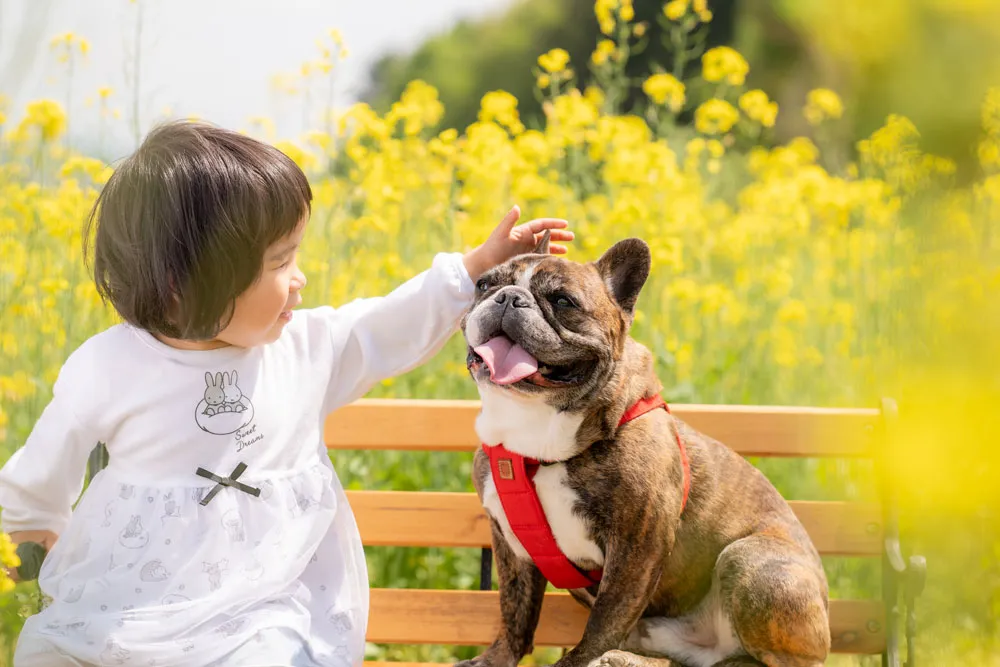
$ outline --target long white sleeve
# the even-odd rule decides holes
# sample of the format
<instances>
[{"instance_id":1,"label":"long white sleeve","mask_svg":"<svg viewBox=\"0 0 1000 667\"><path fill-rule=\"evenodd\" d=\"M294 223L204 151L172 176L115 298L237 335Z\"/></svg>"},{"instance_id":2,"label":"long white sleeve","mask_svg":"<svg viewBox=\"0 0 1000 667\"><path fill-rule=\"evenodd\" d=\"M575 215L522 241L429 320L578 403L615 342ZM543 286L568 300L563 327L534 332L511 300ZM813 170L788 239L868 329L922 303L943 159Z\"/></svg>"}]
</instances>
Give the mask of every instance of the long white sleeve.
<instances>
[{"instance_id":1,"label":"long white sleeve","mask_svg":"<svg viewBox=\"0 0 1000 667\"><path fill-rule=\"evenodd\" d=\"M436 256L430 269L416 276L385 296L354 301L334 311L334 367L325 405L327 410L333 410L362 396L379 381L405 373L426 361L439 351L459 327L462 317L474 298L474 286L459 253L441 254Z\"/></svg>"},{"instance_id":2,"label":"long white sleeve","mask_svg":"<svg viewBox=\"0 0 1000 667\"><path fill-rule=\"evenodd\" d=\"M82 491L88 454L98 442L91 429L84 426L79 415L79 396L87 390L78 365L79 358L71 355L53 386L53 397L44 410L23 447L14 453L0 471L0 522L5 533L20 530L48 530L61 534L69 520L72 506Z\"/></svg>"}]
</instances>

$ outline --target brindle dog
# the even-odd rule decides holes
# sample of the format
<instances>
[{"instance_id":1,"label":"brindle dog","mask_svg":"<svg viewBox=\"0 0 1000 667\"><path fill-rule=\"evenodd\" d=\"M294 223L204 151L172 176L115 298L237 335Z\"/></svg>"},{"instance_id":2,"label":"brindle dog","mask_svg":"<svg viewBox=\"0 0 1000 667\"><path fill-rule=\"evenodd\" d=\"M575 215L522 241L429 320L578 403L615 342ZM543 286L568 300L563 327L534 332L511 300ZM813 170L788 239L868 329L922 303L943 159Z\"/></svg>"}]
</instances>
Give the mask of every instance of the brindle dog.
<instances>
[{"instance_id":1,"label":"brindle dog","mask_svg":"<svg viewBox=\"0 0 1000 667\"><path fill-rule=\"evenodd\" d=\"M693 429L664 410L656 410L620 427L618 422L629 406L660 391L650 352L629 336L637 300L650 270L650 253L644 241L632 238L617 243L596 262L583 264L548 255L546 237L533 254L519 256L485 274L478 282L475 303L461 325L468 344L468 367L483 401L475 428L482 442L545 462L534 479L539 499L561 550L583 570L603 568L601 584L569 592L591 610L581 641L556 664L560 667L645 667L729 665L810 666L823 664L829 652L828 586L817 550L787 503L761 473L727 447ZM494 486L487 456L476 454L473 477L476 490L491 519L493 547L498 569L502 627L494 643L480 656L459 667L513 667L531 650L546 581L512 531ZM690 496L682 514L683 464L676 437L679 433L690 458Z\"/></svg>"}]
</instances>

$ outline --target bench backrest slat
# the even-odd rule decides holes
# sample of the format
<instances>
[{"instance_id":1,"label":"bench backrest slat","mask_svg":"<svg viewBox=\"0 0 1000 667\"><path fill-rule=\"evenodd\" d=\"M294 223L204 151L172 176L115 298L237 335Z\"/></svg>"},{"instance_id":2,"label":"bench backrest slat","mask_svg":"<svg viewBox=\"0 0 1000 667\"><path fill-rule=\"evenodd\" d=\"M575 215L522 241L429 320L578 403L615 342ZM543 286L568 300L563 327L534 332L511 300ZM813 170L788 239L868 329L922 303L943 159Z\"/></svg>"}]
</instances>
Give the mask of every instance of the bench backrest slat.
<instances>
[{"instance_id":1,"label":"bench backrest slat","mask_svg":"<svg viewBox=\"0 0 1000 667\"><path fill-rule=\"evenodd\" d=\"M347 495L360 527L363 543L369 546L456 547L490 547L490 529L487 517L475 493L348 491ZM880 554L882 535L880 515L878 506L860 503L792 501L791 505L821 554L833 556L874 556Z\"/></svg>"},{"instance_id":2,"label":"bench backrest slat","mask_svg":"<svg viewBox=\"0 0 1000 667\"><path fill-rule=\"evenodd\" d=\"M671 412L694 428L718 440L744 456L795 457L865 457L873 455L873 447L879 416L878 410L853 409L671 404ZM330 449L406 450L419 451L470 451L479 446L473 425L479 410L479 401L404 399L362 399L333 413L325 423L325 442Z\"/></svg>"}]
</instances>

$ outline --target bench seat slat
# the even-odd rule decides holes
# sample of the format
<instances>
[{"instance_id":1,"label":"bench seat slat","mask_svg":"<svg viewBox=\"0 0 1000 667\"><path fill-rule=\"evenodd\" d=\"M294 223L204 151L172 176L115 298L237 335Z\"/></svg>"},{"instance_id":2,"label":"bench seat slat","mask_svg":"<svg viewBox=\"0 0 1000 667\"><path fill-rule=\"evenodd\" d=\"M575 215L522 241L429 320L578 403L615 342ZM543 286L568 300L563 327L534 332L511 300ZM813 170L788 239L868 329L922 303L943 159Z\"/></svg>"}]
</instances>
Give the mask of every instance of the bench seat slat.
<instances>
[{"instance_id":1,"label":"bench seat slat","mask_svg":"<svg viewBox=\"0 0 1000 667\"><path fill-rule=\"evenodd\" d=\"M357 518L363 542L369 546L464 547L490 547L490 526L486 515L475 493L368 491L348 491L347 495ZM878 506L858 503L793 501L791 507L803 524L820 553L833 556L874 556L880 554L882 535L880 514Z\"/></svg>"},{"instance_id":2,"label":"bench seat slat","mask_svg":"<svg viewBox=\"0 0 1000 667\"><path fill-rule=\"evenodd\" d=\"M854 409L677 404L671 406L672 412L693 427L720 441L744 456L779 457L871 457L880 412L873 409ZM398 399L361 399L332 413L325 422L325 440L328 447L334 449L405 450L416 451L471 451L479 445L473 428L480 402L468 400Z\"/></svg>"},{"instance_id":3,"label":"bench seat slat","mask_svg":"<svg viewBox=\"0 0 1000 667\"><path fill-rule=\"evenodd\" d=\"M500 610L498 593L490 591L419 590L409 589L372 589L371 594L371 612L367 636L369 642L388 644L431 644L487 646L494 640L500 624ZM831 631L834 652L868 654L881 652L884 648L883 607L878 601L846 600L833 600L830 605ZM566 593L547 593L535 639L536 646L572 647L581 638L588 612Z\"/></svg>"}]
</instances>

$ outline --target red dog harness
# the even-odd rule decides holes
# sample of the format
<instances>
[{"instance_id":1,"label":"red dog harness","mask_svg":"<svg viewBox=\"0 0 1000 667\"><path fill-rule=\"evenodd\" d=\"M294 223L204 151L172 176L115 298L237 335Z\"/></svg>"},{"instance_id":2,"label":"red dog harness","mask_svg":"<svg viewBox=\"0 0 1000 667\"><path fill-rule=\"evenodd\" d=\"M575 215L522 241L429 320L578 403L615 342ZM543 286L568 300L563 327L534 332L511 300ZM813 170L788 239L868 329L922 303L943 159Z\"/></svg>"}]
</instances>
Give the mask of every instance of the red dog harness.
<instances>
[{"instance_id":1,"label":"red dog harness","mask_svg":"<svg viewBox=\"0 0 1000 667\"><path fill-rule=\"evenodd\" d=\"M503 508L512 530L545 578L555 586L564 589L587 588L600 582L603 569L586 572L571 562L559 548L538 497L533 479L540 465L540 461L510 452L501 444L490 446L483 444L483 450L489 457L493 481ZM619 422L619 426L661 407L669 412L669 408L663 398L658 394L639 401L628 409ZM682 514L687 503L691 482L690 465L685 446L678 431L676 435L684 473Z\"/></svg>"}]
</instances>

